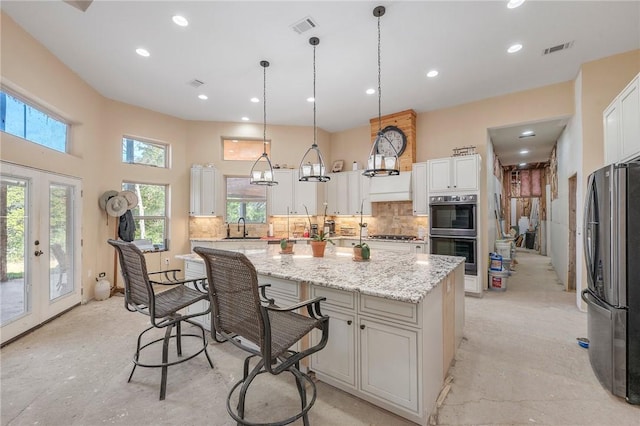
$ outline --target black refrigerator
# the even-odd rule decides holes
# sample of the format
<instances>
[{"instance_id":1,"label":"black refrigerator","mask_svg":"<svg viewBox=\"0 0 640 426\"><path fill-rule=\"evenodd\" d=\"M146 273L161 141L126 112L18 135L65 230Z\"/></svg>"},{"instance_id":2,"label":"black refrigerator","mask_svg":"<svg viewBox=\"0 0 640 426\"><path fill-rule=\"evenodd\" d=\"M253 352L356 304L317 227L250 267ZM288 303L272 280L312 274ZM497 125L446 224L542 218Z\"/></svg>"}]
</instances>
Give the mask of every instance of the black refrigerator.
<instances>
[{"instance_id":1,"label":"black refrigerator","mask_svg":"<svg viewBox=\"0 0 640 426\"><path fill-rule=\"evenodd\" d=\"M631 162L609 165L589 175L585 206L584 223L584 249L589 287L582 292L582 297L588 306L588 322L589 356L592 367L601 384L614 394L624 398L631 404L640 404L640 162Z\"/></svg>"}]
</instances>

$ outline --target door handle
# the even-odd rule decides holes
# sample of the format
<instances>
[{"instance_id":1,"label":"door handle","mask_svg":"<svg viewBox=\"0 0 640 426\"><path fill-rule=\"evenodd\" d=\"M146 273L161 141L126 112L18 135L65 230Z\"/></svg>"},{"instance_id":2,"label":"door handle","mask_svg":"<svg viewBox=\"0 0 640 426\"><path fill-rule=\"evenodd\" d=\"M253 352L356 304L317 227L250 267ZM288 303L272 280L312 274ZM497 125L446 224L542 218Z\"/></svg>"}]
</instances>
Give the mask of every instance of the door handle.
<instances>
[{"instance_id":1,"label":"door handle","mask_svg":"<svg viewBox=\"0 0 640 426\"><path fill-rule=\"evenodd\" d=\"M34 253L35 256L39 256L43 254L43 251L41 250L36 250Z\"/></svg>"},{"instance_id":2,"label":"door handle","mask_svg":"<svg viewBox=\"0 0 640 426\"><path fill-rule=\"evenodd\" d=\"M349 325L353 324L352 323L352 320L348 320L347 323Z\"/></svg>"},{"instance_id":3,"label":"door handle","mask_svg":"<svg viewBox=\"0 0 640 426\"><path fill-rule=\"evenodd\" d=\"M365 325L363 324L361 324L360 327L361 330L364 330L365 329Z\"/></svg>"}]
</instances>

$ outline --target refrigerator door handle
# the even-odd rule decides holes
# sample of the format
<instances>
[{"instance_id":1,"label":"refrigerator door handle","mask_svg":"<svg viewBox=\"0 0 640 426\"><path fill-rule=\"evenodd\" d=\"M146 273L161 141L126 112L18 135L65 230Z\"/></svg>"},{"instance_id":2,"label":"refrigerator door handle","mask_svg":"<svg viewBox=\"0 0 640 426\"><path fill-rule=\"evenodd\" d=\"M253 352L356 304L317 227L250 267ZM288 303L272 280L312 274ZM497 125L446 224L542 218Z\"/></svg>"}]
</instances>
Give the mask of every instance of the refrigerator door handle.
<instances>
[{"instance_id":1,"label":"refrigerator door handle","mask_svg":"<svg viewBox=\"0 0 640 426\"><path fill-rule=\"evenodd\" d=\"M611 310L604 307L605 303L597 298L587 289L582 291L581 297L587 304L591 308L610 319L612 318L612 314Z\"/></svg>"},{"instance_id":2,"label":"refrigerator door handle","mask_svg":"<svg viewBox=\"0 0 640 426\"><path fill-rule=\"evenodd\" d=\"M596 273L594 260L596 256L595 252L598 247L598 236L597 227L599 224L595 216L597 207L595 204L595 180L592 174L589 179L588 186L587 199L585 205L585 210L584 215L586 227L583 240L586 262L586 268L588 272L588 280L591 285L595 286Z\"/></svg>"}]
</instances>

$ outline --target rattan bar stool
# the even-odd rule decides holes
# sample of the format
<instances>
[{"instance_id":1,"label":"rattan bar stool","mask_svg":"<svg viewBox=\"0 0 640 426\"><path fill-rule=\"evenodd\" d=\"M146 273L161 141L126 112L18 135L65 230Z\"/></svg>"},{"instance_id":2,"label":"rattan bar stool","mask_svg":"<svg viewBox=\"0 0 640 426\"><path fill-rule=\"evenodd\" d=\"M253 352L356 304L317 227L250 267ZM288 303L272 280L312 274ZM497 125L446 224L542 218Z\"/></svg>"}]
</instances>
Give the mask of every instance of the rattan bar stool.
<instances>
[{"instance_id":1,"label":"rattan bar stool","mask_svg":"<svg viewBox=\"0 0 640 426\"><path fill-rule=\"evenodd\" d=\"M244 362L243 378L234 385L227 398L227 409L232 418L240 425L285 425L293 422L302 417L305 425L309 425L308 412L315 402L316 396L316 386L308 375L300 371L300 360L324 348L328 339L329 317L321 315L320 302L326 298L319 297L284 308L276 306L273 299L266 298L265 285L259 287L256 270L243 253L198 247L193 250L205 260L210 301L213 310L212 331L236 346L250 353ZM248 388L257 375L267 372L276 375L288 370L294 377L301 403L301 411L285 420L266 423L256 423L245 420L245 401ZM322 333L321 339L316 345L298 352L288 349L314 329L319 329ZM237 410L231 408L231 399L239 388ZM257 365L249 372L249 362L254 358L258 358ZM308 317L294 312L301 308L306 308ZM312 394L308 401L305 385L310 387ZM243 343L244 339L253 344L256 348ZM234 339L239 335L243 339Z\"/></svg>"},{"instance_id":2,"label":"rattan bar stool","mask_svg":"<svg viewBox=\"0 0 640 426\"><path fill-rule=\"evenodd\" d=\"M138 312L150 317L151 326L140 333L137 340L136 351L133 358L134 365L128 380L130 382L137 366L162 369L160 396L160 400L165 400L168 367L185 362L204 352L210 367L214 367L207 351L207 341L204 328L190 318L208 314L212 311L210 306L201 311L186 315L178 312L188 306L200 301L208 299L205 278L182 280L177 277L178 269L147 273L145 257L139 248L132 243L111 239L107 242L116 249L120 262L125 288L125 308L131 312ZM140 362L140 352L158 342L162 342L162 362L153 364ZM202 340L202 345L199 349L188 355L182 356L182 337L194 337ZM143 335L155 328L165 328L165 336L142 345ZM178 359L169 362L169 344L171 339L175 339ZM181 326L183 322L189 323L199 329L199 334L182 333ZM153 284L173 286L167 290L156 293L153 288ZM151 275L161 277L156 280L149 279ZM187 287L186 283L192 283L195 288Z\"/></svg>"}]
</instances>

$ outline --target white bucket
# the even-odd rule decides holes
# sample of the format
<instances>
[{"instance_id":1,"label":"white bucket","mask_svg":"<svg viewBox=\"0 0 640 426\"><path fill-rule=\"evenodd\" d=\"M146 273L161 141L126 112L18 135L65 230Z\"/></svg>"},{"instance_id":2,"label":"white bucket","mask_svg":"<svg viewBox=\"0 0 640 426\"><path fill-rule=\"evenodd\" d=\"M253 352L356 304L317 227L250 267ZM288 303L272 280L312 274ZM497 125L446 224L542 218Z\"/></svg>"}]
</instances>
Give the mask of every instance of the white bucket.
<instances>
[{"instance_id":1,"label":"white bucket","mask_svg":"<svg viewBox=\"0 0 640 426\"><path fill-rule=\"evenodd\" d=\"M502 256L503 260L510 260L511 258L511 242L508 240L496 240L495 243L496 253L500 254Z\"/></svg>"},{"instance_id":2,"label":"white bucket","mask_svg":"<svg viewBox=\"0 0 640 426\"><path fill-rule=\"evenodd\" d=\"M490 290L501 291L505 291L507 287L508 271L489 271L489 286Z\"/></svg>"}]
</instances>

